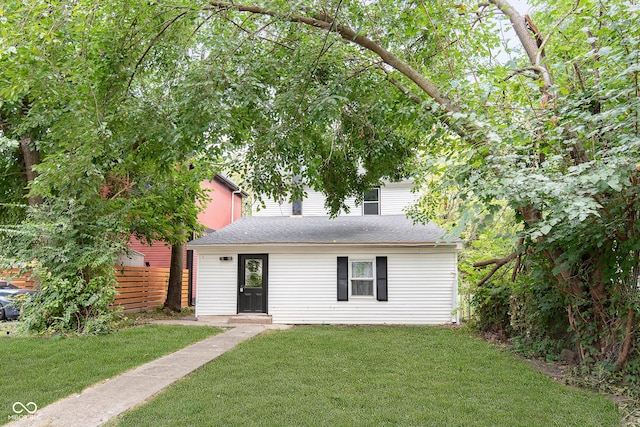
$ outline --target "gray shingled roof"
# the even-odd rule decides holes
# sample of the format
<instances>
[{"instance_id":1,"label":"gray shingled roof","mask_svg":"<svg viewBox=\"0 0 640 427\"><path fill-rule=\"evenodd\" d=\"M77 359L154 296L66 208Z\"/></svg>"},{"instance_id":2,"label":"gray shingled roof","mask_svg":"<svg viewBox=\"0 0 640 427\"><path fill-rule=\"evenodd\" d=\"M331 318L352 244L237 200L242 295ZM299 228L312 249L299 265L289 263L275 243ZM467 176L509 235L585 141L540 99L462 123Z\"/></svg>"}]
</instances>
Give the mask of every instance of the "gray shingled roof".
<instances>
[{"instance_id":1,"label":"gray shingled roof","mask_svg":"<svg viewBox=\"0 0 640 427\"><path fill-rule=\"evenodd\" d=\"M426 225L416 224L401 214L391 216L346 216L333 219L326 217L243 217L228 226L188 243L189 246L225 245L238 244L358 244L387 244L400 245L461 243L461 240L448 235L444 230L432 223Z\"/></svg>"}]
</instances>

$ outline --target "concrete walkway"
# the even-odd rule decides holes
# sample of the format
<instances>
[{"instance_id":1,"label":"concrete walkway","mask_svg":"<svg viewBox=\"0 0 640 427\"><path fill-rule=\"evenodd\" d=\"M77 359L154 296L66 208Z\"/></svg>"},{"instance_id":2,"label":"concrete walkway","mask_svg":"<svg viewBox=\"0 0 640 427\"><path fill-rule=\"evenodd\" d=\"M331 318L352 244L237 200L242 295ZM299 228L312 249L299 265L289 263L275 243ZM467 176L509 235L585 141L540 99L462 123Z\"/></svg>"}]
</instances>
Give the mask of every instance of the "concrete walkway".
<instances>
[{"instance_id":1,"label":"concrete walkway","mask_svg":"<svg viewBox=\"0 0 640 427\"><path fill-rule=\"evenodd\" d=\"M191 345L168 355L86 389L79 394L70 396L43 408L39 408L33 415L26 416L7 425L13 427L25 426L72 427L86 427L99 426L120 414L140 404L168 386L234 347L238 344L255 336L267 329L282 329L283 325L240 324L225 332ZM195 322L190 319L180 321L168 321L155 323L193 325L214 325L214 322Z\"/></svg>"}]
</instances>

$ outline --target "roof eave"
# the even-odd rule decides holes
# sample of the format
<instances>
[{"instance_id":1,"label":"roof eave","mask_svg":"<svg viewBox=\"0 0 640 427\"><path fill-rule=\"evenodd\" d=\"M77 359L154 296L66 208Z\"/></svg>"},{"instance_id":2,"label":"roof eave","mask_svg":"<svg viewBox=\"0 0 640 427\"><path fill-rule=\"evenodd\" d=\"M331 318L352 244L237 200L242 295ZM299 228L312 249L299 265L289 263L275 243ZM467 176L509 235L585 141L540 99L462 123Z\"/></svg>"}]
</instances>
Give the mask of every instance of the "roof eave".
<instances>
[{"instance_id":1,"label":"roof eave","mask_svg":"<svg viewBox=\"0 0 640 427\"><path fill-rule=\"evenodd\" d=\"M247 193L243 190L236 184L224 175L218 173L214 176L214 180L216 180L227 187L228 188L233 192L239 192L239 194L243 197L248 197L248 193Z\"/></svg>"},{"instance_id":2,"label":"roof eave","mask_svg":"<svg viewBox=\"0 0 640 427\"><path fill-rule=\"evenodd\" d=\"M205 243L187 244L187 249L195 249L201 247L243 246L260 246L275 247L288 246L292 247L309 246L381 246L420 247L449 247L457 249L463 249L462 242L238 242L232 243L228 243Z\"/></svg>"}]
</instances>

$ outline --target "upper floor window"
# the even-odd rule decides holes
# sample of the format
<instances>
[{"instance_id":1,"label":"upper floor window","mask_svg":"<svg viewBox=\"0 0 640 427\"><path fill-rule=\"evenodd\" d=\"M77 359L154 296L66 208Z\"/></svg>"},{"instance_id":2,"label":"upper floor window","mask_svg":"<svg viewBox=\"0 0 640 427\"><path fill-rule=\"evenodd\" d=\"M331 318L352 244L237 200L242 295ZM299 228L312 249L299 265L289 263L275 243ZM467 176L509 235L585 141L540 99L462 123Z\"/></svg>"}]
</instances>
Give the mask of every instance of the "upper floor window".
<instances>
[{"instance_id":1,"label":"upper floor window","mask_svg":"<svg viewBox=\"0 0 640 427\"><path fill-rule=\"evenodd\" d=\"M292 202L292 215L297 216L301 216L302 214L302 201L297 199Z\"/></svg>"},{"instance_id":2,"label":"upper floor window","mask_svg":"<svg viewBox=\"0 0 640 427\"><path fill-rule=\"evenodd\" d=\"M363 215L380 215L380 187L376 187L367 191L364 196L363 207Z\"/></svg>"}]
</instances>

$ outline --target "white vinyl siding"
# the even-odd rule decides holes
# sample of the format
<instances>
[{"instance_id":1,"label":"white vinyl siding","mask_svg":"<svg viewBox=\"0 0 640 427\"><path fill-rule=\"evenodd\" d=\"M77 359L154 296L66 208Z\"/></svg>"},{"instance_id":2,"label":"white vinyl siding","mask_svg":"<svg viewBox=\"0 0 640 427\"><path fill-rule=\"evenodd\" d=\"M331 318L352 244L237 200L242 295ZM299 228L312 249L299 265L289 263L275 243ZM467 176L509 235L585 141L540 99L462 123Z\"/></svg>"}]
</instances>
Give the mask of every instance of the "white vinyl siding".
<instances>
[{"instance_id":1,"label":"white vinyl siding","mask_svg":"<svg viewBox=\"0 0 640 427\"><path fill-rule=\"evenodd\" d=\"M205 315L222 315L237 314L237 267L238 265L237 254L226 251L213 254L196 249L199 261L197 266L198 284L196 291L196 316ZM223 256L232 256L233 260L223 261L219 259Z\"/></svg>"},{"instance_id":2,"label":"white vinyl siding","mask_svg":"<svg viewBox=\"0 0 640 427\"><path fill-rule=\"evenodd\" d=\"M325 196L319 192L311 190L307 190L307 197L302 202L302 216L327 216L328 212L325 206ZM264 199L265 207L263 207L258 203L255 204L253 216L292 216L292 203L278 203L272 200ZM341 212L341 215L361 215L361 208L355 205L354 199L347 199L346 204L350 209L350 213Z\"/></svg>"},{"instance_id":3,"label":"white vinyl siding","mask_svg":"<svg viewBox=\"0 0 640 427\"><path fill-rule=\"evenodd\" d=\"M206 253L207 262L201 261L199 267L198 306L195 315L236 315L237 257L239 253L269 253L268 292L268 311L274 323L313 324L433 324L449 323L456 318L452 313L457 306L456 248L442 246L435 248L401 247L355 247L346 246L316 247L293 246L289 247L264 246L232 247L223 250L213 247L196 247L201 256ZM386 256L388 272L388 301L378 301L374 298L349 297L349 301L337 301L336 269L338 256L345 256L352 260L374 259L378 256ZM234 261L220 262L219 256L234 256Z\"/></svg>"},{"instance_id":4,"label":"white vinyl siding","mask_svg":"<svg viewBox=\"0 0 640 427\"><path fill-rule=\"evenodd\" d=\"M387 185L380 188L380 201L381 215L395 215L406 214L405 209L415 203L417 196L411 192L412 184L408 182L404 182L400 183L388 183Z\"/></svg>"},{"instance_id":5,"label":"white vinyl siding","mask_svg":"<svg viewBox=\"0 0 640 427\"><path fill-rule=\"evenodd\" d=\"M302 202L302 216L328 216L328 211L325 205L325 195L319 192L311 190L307 190L307 197ZM339 215L360 215L359 207L356 207L353 199L348 199L345 204L351 208L349 214L342 212Z\"/></svg>"},{"instance_id":6,"label":"white vinyl siding","mask_svg":"<svg viewBox=\"0 0 640 427\"><path fill-rule=\"evenodd\" d=\"M270 199L264 199L263 201L265 205L264 208L260 202L255 202L253 209L253 216L291 216L292 212L292 203L278 203ZM303 204L303 215L304 213L304 202Z\"/></svg>"},{"instance_id":7,"label":"white vinyl siding","mask_svg":"<svg viewBox=\"0 0 640 427\"><path fill-rule=\"evenodd\" d=\"M388 183L380 188L379 214L384 215L397 215L405 213L405 208L413 204L416 199L416 195L411 192L412 182L401 182L399 183ZM302 202L302 216L326 216L329 214L325 206L325 196L321 193L313 190L307 189L307 196ZM254 206L253 216L292 216L292 203L286 203L279 204L272 200L264 199L265 207L263 208L258 202ZM340 216L359 216L363 215L363 205L355 205L355 199L351 198L346 200L346 204L349 208L349 212L341 212Z\"/></svg>"}]
</instances>

